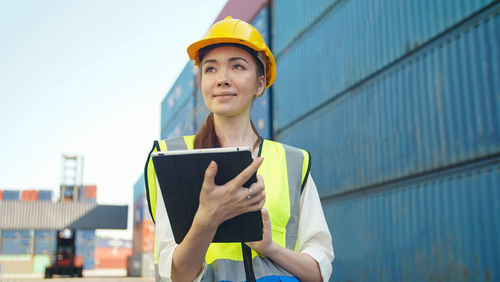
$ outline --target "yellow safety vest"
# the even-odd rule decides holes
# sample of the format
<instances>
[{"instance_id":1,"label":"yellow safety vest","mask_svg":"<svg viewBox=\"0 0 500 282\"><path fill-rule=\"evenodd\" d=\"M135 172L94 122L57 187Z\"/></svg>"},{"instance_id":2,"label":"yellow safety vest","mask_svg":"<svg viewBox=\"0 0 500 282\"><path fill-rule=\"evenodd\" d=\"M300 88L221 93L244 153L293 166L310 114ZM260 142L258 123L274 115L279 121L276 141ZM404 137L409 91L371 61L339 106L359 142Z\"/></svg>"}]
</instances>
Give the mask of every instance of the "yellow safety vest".
<instances>
[{"instance_id":1,"label":"yellow safety vest","mask_svg":"<svg viewBox=\"0 0 500 282\"><path fill-rule=\"evenodd\" d=\"M264 161L257 171L263 178L265 184L266 202L264 206L269 212L272 228L272 239L280 245L292 250L296 250L299 215L300 196L308 176L310 168L310 157L307 151L299 149L277 142L264 139L259 150L259 156L264 156ZM214 280L242 281L246 279L244 275L243 260L240 243L211 243L207 251L206 261L209 266L204 276L212 276ZM150 215L155 221L157 195L156 176L150 152L145 167L145 183ZM290 274L264 257L252 250L252 262L256 279L272 274L277 275L292 276ZM186 136L165 140L155 141L151 152L172 150L193 149L195 136ZM155 245L155 264L157 264L157 254Z\"/></svg>"}]
</instances>

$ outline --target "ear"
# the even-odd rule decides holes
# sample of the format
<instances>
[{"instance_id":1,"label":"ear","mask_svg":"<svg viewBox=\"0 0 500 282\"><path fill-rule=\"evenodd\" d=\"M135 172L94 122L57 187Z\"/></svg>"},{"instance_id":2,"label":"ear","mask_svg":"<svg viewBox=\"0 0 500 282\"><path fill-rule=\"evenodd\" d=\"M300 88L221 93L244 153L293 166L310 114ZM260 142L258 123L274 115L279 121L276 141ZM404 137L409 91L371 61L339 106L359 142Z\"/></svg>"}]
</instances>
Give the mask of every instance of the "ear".
<instances>
[{"instance_id":1,"label":"ear","mask_svg":"<svg viewBox=\"0 0 500 282\"><path fill-rule=\"evenodd\" d=\"M266 88L266 80L264 76L262 75L258 77L257 82L257 90L256 97L260 97L262 95Z\"/></svg>"}]
</instances>

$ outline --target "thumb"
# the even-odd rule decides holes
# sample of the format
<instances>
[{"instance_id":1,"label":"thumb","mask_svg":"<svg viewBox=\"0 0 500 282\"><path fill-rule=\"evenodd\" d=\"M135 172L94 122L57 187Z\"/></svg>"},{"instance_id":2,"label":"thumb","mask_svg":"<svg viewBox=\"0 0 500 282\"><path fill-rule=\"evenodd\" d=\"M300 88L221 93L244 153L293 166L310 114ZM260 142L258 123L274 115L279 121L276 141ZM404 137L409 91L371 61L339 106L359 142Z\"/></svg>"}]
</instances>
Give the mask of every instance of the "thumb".
<instances>
[{"instance_id":1,"label":"thumb","mask_svg":"<svg viewBox=\"0 0 500 282\"><path fill-rule=\"evenodd\" d=\"M203 184L206 185L211 185L211 186L215 185L214 180L215 177L217 173L217 167L218 169L216 162L212 160L205 171L204 180Z\"/></svg>"}]
</instances>

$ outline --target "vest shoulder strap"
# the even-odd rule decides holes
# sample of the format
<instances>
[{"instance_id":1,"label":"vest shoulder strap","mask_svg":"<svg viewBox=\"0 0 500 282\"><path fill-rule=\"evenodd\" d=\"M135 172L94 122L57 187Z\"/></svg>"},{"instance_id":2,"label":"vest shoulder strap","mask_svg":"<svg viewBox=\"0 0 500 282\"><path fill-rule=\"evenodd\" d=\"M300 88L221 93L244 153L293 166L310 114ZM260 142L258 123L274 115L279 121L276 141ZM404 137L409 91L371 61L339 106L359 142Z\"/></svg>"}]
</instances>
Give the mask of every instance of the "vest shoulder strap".
<instances>
[{"instance_id":1,"label":"vest shoulder strap","mask_svg":"<svg viewBox=\"0 0 500 282\"><path fill-rule=\"evenodd\" d=\"M278 142L269 140L265 140L265 142L274 146L268 146L271 147L278 148L275 146L281 146L284 148L285 154L288 170L291 173L301 173L301 192L303 191L309 175L311 167L311 158L310 153L306 150L298 148Z\"/></svg>"},{"instance_id":2,"label":"vest shoulder strap","mask_svg":"<svg viewBox=\"0 0 500 282\"><path fill-rule=\"evenodd\" d=\"M164 140L160 140L154 141L153 147L148 155L144 171L145 187L148 206L151 217L155 223L156 207L157 194L156 179L156 174L152 160L152 153L160 151L193 149L194 145L195 135L185 136L168 139Z\"/></svg>"}]
</instances>

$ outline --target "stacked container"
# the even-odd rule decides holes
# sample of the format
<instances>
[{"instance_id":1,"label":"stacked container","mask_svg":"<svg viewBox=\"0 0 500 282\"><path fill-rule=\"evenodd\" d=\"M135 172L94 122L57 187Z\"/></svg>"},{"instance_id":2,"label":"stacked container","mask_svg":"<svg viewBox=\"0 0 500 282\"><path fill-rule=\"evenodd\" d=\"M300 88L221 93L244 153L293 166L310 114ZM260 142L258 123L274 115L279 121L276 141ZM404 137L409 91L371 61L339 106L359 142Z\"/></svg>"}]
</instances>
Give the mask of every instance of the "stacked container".
<instances>
[{"instance_id":1,"label":"stacked container","mask_svg":"<svg viewBox=\"0 0 500 282\"><path fill-rule=\"evenodd\" d=\"M127 257L131 256L132 254L131 242L128 240L121 240L102 238L98 238L96 242L95 256L96 264L96 268L101 269L111 269L116 268L125 269L127 266Z\"/></svg>"},{"instance_id":2,"label":"stacked container","mask_svg":"<svg viewBox=\"0 0 500 282\"><path fill-rule=\"evenodd\" d=\"M20 191L16 190L4 190L3 193L3 200L9 200L16 201L20 200Z\"/></svg>"},{"instance_id":3,"label":"stacked container","mask_svg":"<svg viewBox=\"0 0 500 282\"><path fill-rule=\"evenodd\" d=\"M57 231L53 230L36 230L34 233L35 240L34 241L33 271L35 273L43 273L46 266L50 265L53 257L56 246L56 236Z\"/></svg>"},{"instance_id":4,"label":"stacked container","mask_svg":"<svg viewBox=\"0 0 500 282\"><path fill-rule=\"evenodd\" d=\"M39 190L38 193L38 201L52 201L53 197L53 192L50 190Z\"/></svg>"},{"instance_id":5,"label":"stacked container","mask_svg":"<svg viewBox=\"0 0 500 282\"><path fill-rule=\"evenodd\" d=\"M3 190L0 190L0 200L3 200Z\"/></svg>"},{"instance_id":6,"label":"stacked container","mask_svg":"<svg viewBox=\"0 0 500 282\"><path fill-rule=\"evenodd\" d=\"M500 2L489 0L427 0L415 1L381 0L322 1L313 5L307 2L290 5L290 1L276 0L273 4L273 51L277 61L277 78L273 88L274 135L282 142L309 150L312 155L312 173L319 191L327 220L332 232L336 257L332 279L338 281L427 281L432 280L455 281L461 280L496 281L500 280L500 241L498 193L500 174L500 95L500 40Z\"/></svg>"},{"instance_id":7,"label":"stacked container","mask_svg":"<svg viewBox=\"0 0 500 282\"><path fill-rule=\"evenodd\" d=\"M78 201L83 202L96 202L96 196L97 186L95 185L83 185L85 186L80 186L79 190L79 194Z\"/></svg>"},{"instance_id":8,"label":"stacked container","mask_svg":"<svg viewBox=\"0 0 500 282\"><path fill-rule=\"evenodd\" d=\"M95 245L96 241L95 230L76 230L75 244L76 260L83 265L84 269L95 269Z\"/></svg>"},{"instance_id":9,"label":"stacked container","mask_svg":"<svg viewBox=\"0 0 500 282\"><path fill-rule=\"evenodd\" d=\"M154 233L155 227L150 215L145 193L144 180L144 176L142 174L134 186L134 198L133 221L133 230L132 255L127 262L127 269L129 276L154 276Z\"/></svg>"},{"instance_id":10,"label":"stacked container","mask_svg":"<svg viewBox=\"0 0 500 282\"><path fill-rule=\"evenodd\" d=\"M38 200L38 190L23 190L21 194L21 201L28 202L34 202Z\"/></svg>"}]
</instances>

